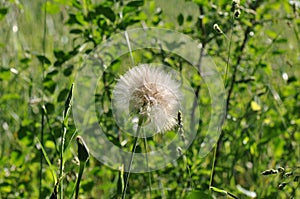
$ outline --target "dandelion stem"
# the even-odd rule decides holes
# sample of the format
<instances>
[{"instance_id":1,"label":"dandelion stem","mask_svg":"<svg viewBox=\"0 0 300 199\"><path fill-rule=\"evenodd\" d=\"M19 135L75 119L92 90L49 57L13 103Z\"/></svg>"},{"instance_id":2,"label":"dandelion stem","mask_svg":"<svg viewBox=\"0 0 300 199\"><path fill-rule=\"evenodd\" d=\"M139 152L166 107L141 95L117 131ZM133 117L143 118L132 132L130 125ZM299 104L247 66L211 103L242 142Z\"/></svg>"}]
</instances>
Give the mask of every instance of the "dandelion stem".
<instances>
[{"instance_id":1,"label":"dandelion stem","mask_svg":"<svg viewBox=\"0 0 300 199\"><path fill-rule=\"evenodd\" d=\"M136 148L137 144L138 137L140 132L140 128L141 126L139 121L139 124L137 128L135 141L133 147L131 154L130 160L128 168L128 171L126 176L124 189L122 193L122 199L125 199L125 197L128 185L129 178L132 164Z\"/></svg>"},{"instance_id":2,"label":"dandelion stem","mask_svg":"<svg viewBox=\"0 0 300 199\"><path fill-rule=\"evenodd\" d=\"M151 195L152 190L151 189L151 177L149 169L148 153L147 144L147 139L145 135L144 142L144 147L146 152L145 154L147 166L148 176L149 188L150 198L152 198Z\"/></svg>"}]
</instances>

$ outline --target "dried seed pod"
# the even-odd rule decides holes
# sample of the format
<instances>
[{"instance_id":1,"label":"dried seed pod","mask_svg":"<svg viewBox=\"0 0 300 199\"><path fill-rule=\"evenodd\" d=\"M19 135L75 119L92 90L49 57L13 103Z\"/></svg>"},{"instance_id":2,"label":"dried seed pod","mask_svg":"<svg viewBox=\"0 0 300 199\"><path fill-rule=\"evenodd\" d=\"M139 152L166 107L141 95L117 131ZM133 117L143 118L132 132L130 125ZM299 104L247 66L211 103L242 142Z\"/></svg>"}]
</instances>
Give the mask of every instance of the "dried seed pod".
<instances>
[{"instance_id":1,"label":"dried seed pod","mask_svg":"<svg viewBox=\"0 0 300 199\"><path fill-rule=\"evenodd\" d=\"M281 190L285 189L284 188L288 183L287 182L283 182L282 184L281 182L278 186L278 189Z\"/></svg>"},{"instance_id":2,"label":"dried seed pod","mask_svg":"<svg viewBox=\"0 0 300 199\"><path fill-rule=\"evenodd\" d=\"M177 147L178 156L182 156L182 151L181 147Z\"/></svg>"},{"instance_id":3,"label":"dried seed pod","mask_svg":"<svg viewBox=\"0 0 300 199\"><path fill-rule=\"evenodd\" d=\"M232 3L231 11L233 12L237 9L239 9L240 1L238 0L233 0Z\"/></svg>"},{"instance_id":4,"label":"dried seed pod","mask_svg":"<svg viewBox=\"0 0 300 199\"><path fill-rule=\"evenodd\" d=\"M281 173L285 171L286 170L282 167L278 167L277 170Z\"/></svg>"},{"instance_id":5,"label":"dried seed pod","mask_svg":"<svg viewBox=\"0 0 300 199\"><path fill-rule=\"evenodd\" d=\"M266 170L261 173L262 175L266 175L277 174L278 172L278 170L270 169L271 170Z\"/></svg>"},{"instance_id":6,"label":"dried seed pod","mask_svg":"<svg viewBox=\"0 0 300 199\"><path fill-rule=\"evenodd\" d=\"M217 32L221 34L222 32L223 34L223 32L218 25L219 24L214 24L213 27L213 29Z\"/></svg>"},{"instance_id":7,"label":"dried seed pod","mask_svg":"<svg viewBox=\"0 0 300 199\"><path fill-rule=\"evenodd\" d=\"M235 18L239 18L241 13L240 9L236 9L234 12L234 16Z\"/></svg>"},{"instance_id":8,"label":"dried seed pod","mask_svg":"<svg viewBox=\"0 0 300 199\"><path fill-rule=\"evenodd\" d=\"M293 175L293 172L287 172L282 176L286 178L287 177L289 177Z\"/></svg>"},{"instance_id":9,"label":"dried seed pod","mask_svg":"<svg viewBox=\"0 0 300 199\"><path fill-rule=\"evenodd\" d=\"M236 1L232 1L232 5L231 10L233 13L237 4L237 2Z\"/></svg>"},{"instance_id":10,"label":"dried seed pod","mask_svg":"<svg viewBox=\"0 0 300 199\"><path fill-rule=\"evenodd\" d=\"M183 124L182 114L180 110L178 113L178 133L180 134L182 141L185 141L185 137L184 133Z\"/></svg>"}]
</instances>

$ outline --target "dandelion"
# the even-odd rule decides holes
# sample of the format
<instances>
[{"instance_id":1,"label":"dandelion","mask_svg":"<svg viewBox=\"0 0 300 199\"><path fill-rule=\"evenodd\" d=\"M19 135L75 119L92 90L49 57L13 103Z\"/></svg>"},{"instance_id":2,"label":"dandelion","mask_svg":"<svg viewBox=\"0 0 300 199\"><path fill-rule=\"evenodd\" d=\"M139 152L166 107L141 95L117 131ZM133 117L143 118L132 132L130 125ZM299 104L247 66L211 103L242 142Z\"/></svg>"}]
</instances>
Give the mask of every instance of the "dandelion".
<instances>
[{"instance_id":1,"label":"dandelion","mask_svg":"<svg viewBox=\"0 0 300 199\"><path fill-rule=\"evenodd\" d=\"M180 108L180 101L182 94L180 90L180 85L176 80L172 79L172 75L165 72L162 68L151 66L147 64L142 64L131 69L122 76L120 78L117 83L113 92L114 97L113 102L117 112L122 111L128 118L132 117L138 120L138 124L146 129L157 132L163 132L172 129L177 123L177 114Z\"/></svg>"}]
</instances>

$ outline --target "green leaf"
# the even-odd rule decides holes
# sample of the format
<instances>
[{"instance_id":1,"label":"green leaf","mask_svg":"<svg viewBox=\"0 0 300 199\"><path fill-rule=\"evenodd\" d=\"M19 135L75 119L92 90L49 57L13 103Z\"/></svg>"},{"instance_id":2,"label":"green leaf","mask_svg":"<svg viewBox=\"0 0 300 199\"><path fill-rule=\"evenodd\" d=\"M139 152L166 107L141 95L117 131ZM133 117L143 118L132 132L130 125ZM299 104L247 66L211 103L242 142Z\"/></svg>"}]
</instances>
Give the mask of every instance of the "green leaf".
<instances>
[{"instance_id":1,"label":"green leaf","mask_svg":"<svg viewBox=\"0 0 300 199\"><path fill-rule=\"evenodd\" d=\"M201 198L206 199L212 199L211 195L207 194L205 191L201 190L195 190L191 192L186 196L186 198L184 199L203 199Z\"/></svg>"},{"instance_id":2,"label":"green leaf","mask_svg":"<svg viewBox=\"0 0 300 199\"><path fill-rule=\"evenodd\" d=\"M66 56L65 52L61 50L54 50L54 52L53 52L56 59L57 59L61 60L65 58Z\"/></svg>"},{"instance_id":3,"label":"green leaf","mask_svg":"<svg viewBox=\"0 0 300 199\"><path fill-rule=\"evenodd\" d=\"M52 175L54 179L55 183L56 183L57 180L56 171L51 163L51 162L46 152L39 139L36 137L35 139L35 143L39 145L37 146L41 148L39 149L41 149L44 156L48 165L49 165L50 169L52 173Z\"/></svg>"},{"instance_id":4,"label":"green leaf","mask_svg":"<svg viewBox=\"0 0 300 199\"><path fill-rule=\"evenodd\" d=\"M37 55L38 60L43 64L51 65L51 62L50 61L46 56L42 55Z\"/></svg>"},{"instance_id":5,"label":"green leaf","mask_svg":"<svg viewBox=\"0 0 300 199\"><path fill-rule=\"evenodd\" d=\"M1 20L5 17L8 12L8 8L0 8L0 20Z\"/></svg>"},{"instance_id":6,"label":"green leaf","mask_svg":"<svg viewBox=\"0 0 300 199\"><path fill-rule=\"evenodd\" d=\"M183 13L180 13L177 18L177 23L178 21L179 26L183 26L182 25L184 21L184 18L182 14Z\"/></svg>"},{"instance_id":7,"label":"green leaf","mask_svg":"<svg viewBox=\"0 0 300 199\"><path fill-rule=\"evenodd\" d=\"M210 189L211 189L216 192L224 194L228 195L226 194L228 194L227 191L220 189L216 187L211 186Z\"/></svg>"},{"instance_id":8,"label":"green leaf","mask_svg":"<svg viewBox=\"0 0 300 199\"><path fill-rule=\"evenodd\" d=\"M2 68L1 70L0 68L0 81L3 80L9 80L10 78L10 73L11 75L10 69L6 69Z\"/></svg>"},{"instance_id":9,"label":"green leaf","mask_svg":"<svg viewBox=\"0 0 300 199\"><path fill-rule=\"evenodd\" d=\"M44 3L44 8L46 5L46 9L47 13L51 14L55 14L59 13L60 9L59 5L57 3L53 3L49 1L47 1L45 5ZM42 8L43 10L45 9L43 8Z\"/></svg>"},{"instance_id":10,"label":"green leaf","mask_svg":"<svg viewBox=\"0 0 300 199\"><path fill-rule=\"evenodd\" d=\"M54 104L50 103L46 103L45 106L46 109L48 114L50 114L54 113L55 108Z\"/></svg>"},{"instance_id":11,"label":"green leaf","mask_svg":"<svg viewBox=\"0 0 300 199\"><path fill-rule=\"evenodd\" d=\"M131 7L136 7L136 8L144 5L144 1L132 1L127 4L126 5L126 6Z\"/></svg>"},{"instance_id":12,"label":"green leaf","mask_svg":"<svg viewBox=\"0 0 300 199\"><path fill-rule=\"evenodd\" d=\"M58 70L54 69L54 70L48 72L46 76L46 78L50 78L58 74Z\"/></svg>"},{"instance_id":13,"label":"green leaf","mask_svg":"<svg viewBox=\"0 0 300 199\"><path fill-rule=\"evenodd\" d=\"M61 90L57 98L57 102L61 102L65 100L67 97L69 90L70 89L64 89L62 90Z\"/></svg>"},{"instance_id":14,"label":"green leaf","mask_svg":"<svg viewBox=\"0 0 300 199\"><path fill-rule=\"evenodd\" d=\"M66 76L70 76L72 74L74 67L73 65L69 65L69 67L68 65L66 69L64 69L63 74Z\"/></svg>"},{"instance_id":15,"label":"green leaf","mask_svg":"<svg viewBox=\"0 0 300 199\"><path fill-rule=\"evenodd\" d=\"M96 14L100 15L101 14L103 15L111 21L114 22L116 18L115 14L111 8L109 7L105 7L101 5L97 7L96 8Z\"/></svg>"},{"instance_id":16,"label":"green leaf","mask_svg":"<svg viewBox=\"0 0 300 199\"><path fill-rule=\"evenodd\" d=\"M45 78L45 79L43 83L45 90L51 93L54 93L56 87L56 83L49 77L50 78Z\"/></svg>"},{"instance_id":17,"label":"green leaf","mask_svg":"<svg viewBox=\"0 0 300 199\"><path fill-rule=\"evenodd\" d=\"M3 102L11 100L16 100L20 99L20 98L19 94L15 93L9 93L2 95L0 99L1 99L0 102Z\"/></svg>"},{"instance_id":18,"label":"green leaf","mask_svg":"<svg viewBox=\"0 0 300 199\"><path fill-rule=\"evenodd\" d=\"M73 93L74 83L73 83L70 90L67 98L65 102L64 118L64 123L67 127L67 122L69 114L72 104Z\"/></svg>"},{"instance_id":19,"label":"green leaf","mask_svg":"<svg viewBox=\"0 0 300 199\"><path fill-rule=\"evenodd\" d=\"M45 147L52 149L55 149L56 147L54 142L50 140L47 140L45 143Z\"/></svg>"},{"instance_id":20,"label":"green leaf","mask_svg":"<svg viewBox=\"0 0 300 199\"><path fill-rule=\"evenodd\" d=\"M72 34L80 34L84 32L80 29L73 29L69 32Z\"/></svg>"},{"instance_id":21,"label":"green leaf","mask_svg":"<svg viewBox=\"0 0 300 199\"><path fill-rule=\"evenodd\" d=\"M11 193L12 191L12 187L10 183L1 183L0 186L0 192L4 194L5 193Z\"/></svg>"}]
</instances>

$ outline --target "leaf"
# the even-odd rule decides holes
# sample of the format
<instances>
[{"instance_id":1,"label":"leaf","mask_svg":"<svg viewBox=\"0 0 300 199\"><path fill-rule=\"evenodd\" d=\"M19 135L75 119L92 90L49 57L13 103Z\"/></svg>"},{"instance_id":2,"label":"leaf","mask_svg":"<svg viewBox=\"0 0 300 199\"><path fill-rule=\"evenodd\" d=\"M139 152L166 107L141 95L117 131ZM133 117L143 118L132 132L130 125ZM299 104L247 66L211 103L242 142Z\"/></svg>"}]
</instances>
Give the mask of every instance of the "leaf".
<instances>
[{"instance_id":1,"label":"leaf","mask_svg":"<svg viewBox=\"0 0 300 199\"><path fill-rule=\"evenodd\" d=\"M216 187L211 186L210 189L211 189L216 192L220 193L225 194L227 195L227 191L220 189Z\"/></svg>"},{"instance_id":2,"label":"leaf","mask_svg":"<svg viewBox=\"0 0 300 199\"><path fill-rule=\"evenodd\" d=\"M69 65L66 69L65 68L63 72L64 76L70 76L72 74L74 67L73 65Z\"/></svg>"},{"instance_id":3,"label":"leaf","mask_svg":"<svg viewBox=\"0 0 300 199\"><path fill-rule=\"evenodd\" d=\"M200 190L195 190L191 192L184 198L187 199L197 199L201 198L205 199L203 198L208 199L212 199L211 195L210 195L206 193L204 192L206 191Z\"/></svg>"},{"instance_id":4,"label":"leaf","mask_svg":"<svg viewBox=\"0 0 300 199\"><path fill-rule=\"evenodd\" d=\"M182 26L184 19L183 15L181 14L183 13L180 13L177 18L177 23L178 21L179 26Z\"/></svg>"},{"instance_id":5,"label":"leaf","mask_svg":"<svg viewBox=\"0 0 300 199\"><path fill-rule=\"evenodd\" d=\"M54 104L50 103L46 103L45 106L46 109L48 114L50 114L54 113L55 108Z\"/></svg>"},{"instance_id":6,"label":"leaf","mask_svg":"<svg viewBox=\"0 0 300 199\"><path fill-rule=\"evenodd\" d=\"M61 90L57 98L57 102L61 102L65 100L67 97L69 90L70 89L64 89L62 90Z\"/></svg>"},{"instance_id":7,"label":"leaf","mask_svg":"<svg viewBox=\"0 0 300 199\"><path fill-rule=\"evenodd\" d=\"M84 32L80 29L73 29L69 32L72 34L80 34Z\"/></svg>"},{"instance_id":8,"label":"leaf","mask_svg":"<svg viewBox=\"0 0 300 199\"><path fill-rule=\"evenodd\" d=\"M51 62L50 61L46 56L42 55L37 55L38 60L43 64L51 65Z\"/></svg>"},{"instance_id":9,"label":"leaf","mask_svg":"<svg viewBox=\"0 0 300 199\"><path fill-rule=\"evenodd\" d=\"M46 78L50 78L55 75L58 74L58 70L55 69L47 73Z\"/></svg>"},{"instance_id":10,"label":"leaf","mask_svg":"<svg viewBox=\"0 0 300 199\"><path fill-rule=\"evenodd\" d=\"M44 156L48 165L49 165L51 171L54 179L56 184L57 179L56 172L52 164L51 163L49 158L46 152L39 139L36 137L35 139L35 143L38 144L38 149L40 146L40 150L41 149Z\"/></svg>"},{"instance_id":11,"label":"leaf","mask_svg":"<svg viewBox=\"0 0 300 199\"><path fill-rule=\"evenodd\" d=\"M233 198L238 199L238 197L229 192L226 191L212 186L210 187L213 191L223 194L225 194L232 197Z\"/></svg>"},{"instance_id":12,"label":"leaf","mask_svg":"<svg viewBox=\"0 0 300 199\"><path fill-rule=\"evenodd\" d=\"M287 83L289 84L293 82L297 82L297 78L295 76L291 76L288 80Z\"/></svg>"},{"instance_id":13,"label":"leaf","mask_svg":"<svg viewBox=\"0 0 300 199\"><path fill-rule=\"evenodd\" d=\"M16 100L20 99L20 98L19 94L15 93L9 93L2 95L0 99L1 99L0 102L3 102L11 100Z\"/></svg>"},{"instance_id":14,"label":"leaf","mask_svg":"<svg viewBox=\"0 0 300 199\"><path fill-rule=\"evenodd\" d=\"M54 92L56 87L56 83L50 78L45 78L44 82L43 83L45 90L50 91L48 92L52 93Z\"/></svg>"},{"instance_id":15,"label":"leaf","mask_svg":"<svg viewBox=\"0 0 300 199\"><path fill-rule=\"evenodd\" d=\"M56 147L54 142L50 140L47 140L45 143L45 147L52 149L55 149Z\"/></svg>"},{"instance_id":16,"label":"leaf","mask_svg":"<svg viewBox=\"0 0 300 199\"><path fill-rule=\"evenodd\" d=\"M80 162L87 162L90 156L89 154L89 150L88 147L87 147L85 142L81 136L77 136L76 141L77 139L78 153L78 158Z\"/></svg>"},{"instance_id":17,"label":"leaf","mask_svg":"<svg viewBox=\"0 0 300 199\"><path fill-rule=\"evenodd\" d=\"M0 20L1 20L5 17L8 12L8 8L0 8Z\"/></svg>"},{"instance_id":18,"label":"leaf","mask_svg":"<svg viewBox=\"0 0 300 199\"><path fill-rule=\"evenodd\" d=\"M63 60L66 56L65 52L61 50L54 50L54 52L53 52L56 59L61 60Z\"/></svg>"},{"instance_id":19,"label":"leaf","mask_svg":"<svg viewBox=\"0 0 300 199\"><path fill-rule=\"evenodd\" d=\"M67 98L65 102L64 118L64 123L66 126L70 110L72 105L72 101L73 93L74 83L73 83L70 90Z\"/></svg>"},{"instance_id":20,"label":"leaf","mask_svg":"<svg viewBox=\"0 0 300 199\"><path fill-rule=\"evenodd\" d=\"M251 109L254 111L261 111L261 107L257 102L253 101L251 101Z\"/></svg>"},{"instance_id":21,"label":"leaf","mask_svg":"<svg viewBox=\"0 0 300 199\"><path fill-rule=\"evenodd\" d=\"M9 69L2 69L4 68L0 69L0 81L3 80L9 80L10 78L10 74L11 74Z\"/></svg>"},{"instance_id":22,"label":"leaf","mask_svg":"<svg viewBox=\"0 0 300 199\"><path fill-rule=\"evenodd\" d=\"M46 5L46 9L47 13L52 14L57 14L60 10L60 8L57 3L53 3L49 1L48 1L42 6L45 7ZM44 8L43 9L44 11Z\"/></svg>"},{"instance_id":23,"label":"leaf","mask_svg":"<svg viewBox=\"0 0 300 199\"><path fill-rule=\"evenodd\" d=\"M96 14L100 15L101 14L102 14L112 22L114 22L116 18L115 14L111 8L109 7L105 7L101 5L97 7L96 8Z\"/></svg>"},{"instance_id":24,"label":"leaf","mask_svg":"<svg viewBox=\"0 0 300 199\"><path fill-rule=\"evenodd\" d=\"M126 6L131 7L139 7L144 5L144 1L132 1L127 4L126 5Z\"/></svg>"},{"instance_id":25,"label":"leaf","mask_svg":"<svg viewBox=\"0 0 300 199\"><path fill-rule=\"evenodd\" d=\"M1 193L5 194L6 193L11 193L12 191L12 187L10 183L3 183L3 181L0 185L0 189Z\"/></svg>"}]
</instances>

